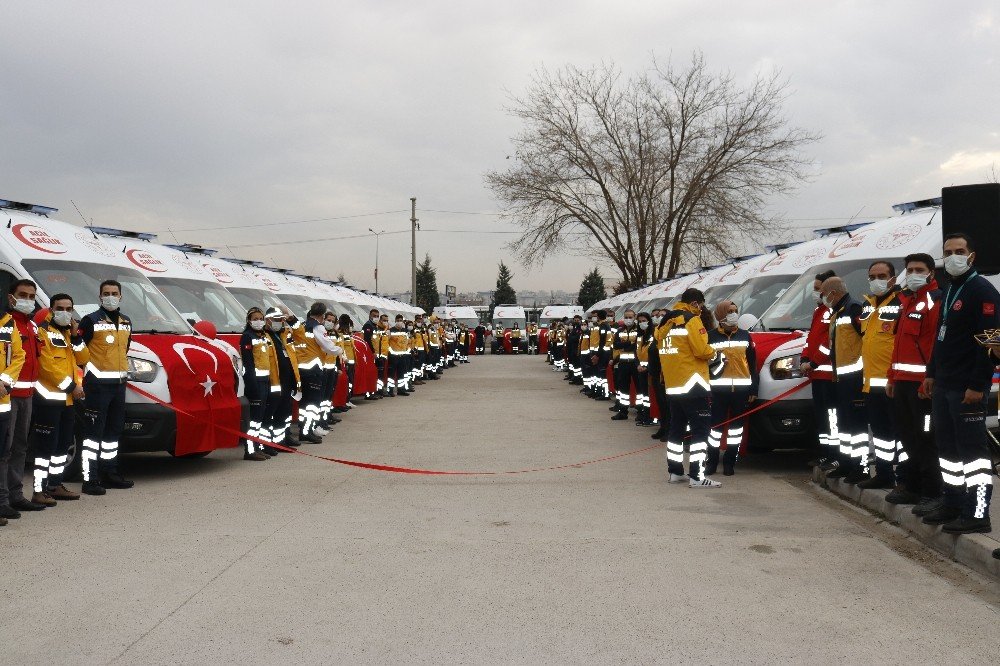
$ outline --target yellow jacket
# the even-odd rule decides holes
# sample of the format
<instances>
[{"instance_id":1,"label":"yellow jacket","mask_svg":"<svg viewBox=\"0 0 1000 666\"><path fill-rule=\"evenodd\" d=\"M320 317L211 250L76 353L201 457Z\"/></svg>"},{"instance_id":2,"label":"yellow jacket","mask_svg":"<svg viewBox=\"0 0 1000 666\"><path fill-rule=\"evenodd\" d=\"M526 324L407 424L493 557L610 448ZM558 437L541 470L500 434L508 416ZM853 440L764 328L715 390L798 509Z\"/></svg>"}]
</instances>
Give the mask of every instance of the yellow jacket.
<instances>
[{"instance_id":1,"label":"yellow jacket","mask_svg":"<svg viewBox=\"0 0 1000 666\"><path fill-rule=\"evenodd\" d=\"M322 324L311 318L307 318L305 321L299 320L291 327L293 343L295 348L298 367L300 371L324 367L326 354L316 341L314 331L315 327L324 328Z\"/></svg>"},{"instance_id":2,"label":"yellow jacket","mask_svg":"<svg viewBox=\"0 0 1000 666\"><path fill-rule=\"evenodd\" d=\"M38 327L39 349L39 375L35 388L41 399L63 402L67 405L73 405L72 391L78 383L78 369L89 361L90 355L88 348L79 337L71 335L69 340L66 336L70 331L61 329L54 324L51 313Z\"/></svg>"},{"instance_id":3,"label":"yellow jacket","mask_svg":"<svg viewBox=\"0 0 1000 666\"><path fill-rule=\"evenodd\" d=\"M344 350L344 357L347 364L354 364L356 361L356 352L354 344L354 339L352 333L348 332L342 332L339 337L339 344Z\"/></svg>"},{"instance_id":4,"label":"yellow jacket","mask_svg":"<svg viewBox=\"0 0 1000 666\"><path fill-rule=\"evenodd\" d=\"M673 310L667 313L655 333L665 390L668 395L707 395L710 391L709 362L716 358L716 352L709 343L707 332L701 319L695 311L685 303L679 303Z\"/></svg>"},{"instance_id":5,"label":"yellow jacket","mask_svg":"<svg viewBox=\"0 0 1000 666\"><path fill-rule=\"evenodd\" d=\"M388 343L388 350L390 355L404 355L409 353L409 333L404 329L399 329L393 328L387 331Z\"/></svg>"},{"instance_id":6,"label":"yellow jacket","mask_svg":"<svg viewBox=\"0 0 1000 666\"><path fill-rule=\"evenodd\" d=\"M0 413L10 412L10 391L18 378L25 361L25 353L22 346L21 337L17 330L12 317L9 313L0 318L0 380L9 387L6 393L0 400Z\"/></svg>"},{"instance_id":7,"label":"yellow jacket","mask_svg":"<svg viewBox=\"0 0 1000 666\"><path fill-rule=\"evenodd\" d=\"M861 305L846 295L831 313L830 324L830 358L834 373L834 382L839 381L843 378L861 372L863 368L861 353L862 344L860 319L861 313Z\"/></svg>"},{"instance_id":8,"label":"yellow jacket","mask_svg":"<svg viewBox=\"0 0 1000 666\"><path fill-rule=\"evenodd\" d=\"M885 387L888 382L887 376L892 360L897 323L901 307L898 289L894 289L882 296L866 295L864 305L861 312L861 325L862 333L861 354L863 361L864 384L863 392L868 393L871 387Z\"/></svg>"},{"instance_id":9,"label":"yellow jacket","mask_svg":"<svg viewBox=\"0 0 1000 666\"><path fill-rule=\"evenodd\" d=\"M128 370L127 353L130 345L131 333L131 320L119 311L117 325L104 310L100 308L82 319L80 326L84 341L89 350L90 356L84 372L98 381L110 381L120 383L126 378Z\"/></svg>"},{"instance_id":10,"label":"yellow jacket","mask_svg":"<svg viewBox=\"0 0 1000 666\"><path fill-rule=\"evenodd\" d=\"M373 332L372 339L374 350L373 350L377 357L382 358L386 357L389 353L388 338L389 329L380 322L377 329Z\"/></svg>"}]
</instances>

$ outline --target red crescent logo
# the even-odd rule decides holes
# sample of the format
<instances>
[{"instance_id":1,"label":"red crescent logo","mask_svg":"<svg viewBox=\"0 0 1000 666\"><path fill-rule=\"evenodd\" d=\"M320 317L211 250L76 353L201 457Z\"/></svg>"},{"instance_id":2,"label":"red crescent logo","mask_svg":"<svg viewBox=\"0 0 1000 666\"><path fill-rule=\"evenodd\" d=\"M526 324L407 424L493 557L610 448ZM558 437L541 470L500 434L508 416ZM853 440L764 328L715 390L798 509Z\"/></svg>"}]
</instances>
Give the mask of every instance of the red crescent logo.
<instances>
[{"instance_id":1,"label":"red crescent logo","mask_svg":"<svg viewBox=\"0 0 1000 666\"><path fill-rule=\"evenodd\" d=\"M218 372L218 359L216 355L204 348L199 346L187 343L175 343L172 348L180 358L191 373L196 374L186 356L186 350L194 350L206 354L213 360L214 368L214 372Z\"/></svg>"},{"instance_id":2,"label":"red crescent logo","mask_svg":"<svg viewBox=\"0 0 1000 666\"><path fill-rule=\"evenodd\" d=\"M11 230L14 236L20 241L33 249L46 253L53 254L62 254L67 252L64 244L57 238L44 229L35 225L24 223L20 223L13 226Z\"/></svg>"},{"instance_id":3,"label":"red crescent logo","mask_svg":"<svg viewBox=\"0 0 1000 666\"><path fill-rule=\"evenodd\" d=\"M229 284L233 282L232 277L217 267L208 264L204 264L204 267L208 269L219 283L225 284Z\"/></svg>"},{"instance_id":4,"label":"red crescent logo","mask_svg":"<svg viewBox=\"0 0 1000 666\"><path fill-rule=\"evenodd\" d=\"M163 263L150 253L144 250L138 249L130 249L125 253L130 262L142 269L151 272L158 273L167 272Z\"/></svg>"}]
</instances>

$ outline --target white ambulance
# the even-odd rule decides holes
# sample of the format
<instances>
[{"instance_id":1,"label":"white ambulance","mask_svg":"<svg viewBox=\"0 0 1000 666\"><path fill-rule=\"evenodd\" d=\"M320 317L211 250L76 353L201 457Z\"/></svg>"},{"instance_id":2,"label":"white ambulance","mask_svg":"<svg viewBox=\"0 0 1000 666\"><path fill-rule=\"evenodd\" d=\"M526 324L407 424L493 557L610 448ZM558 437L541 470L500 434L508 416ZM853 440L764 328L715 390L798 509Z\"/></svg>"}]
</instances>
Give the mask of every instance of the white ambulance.
<instances>
[{"instance_id":1,"label":"white ambulance","mask_svg":"<svg viewBox=\"0 0 1000 666\"><path fill-rule=\"evenodd\" d=\"M237 369L231 357L193 331L191 326L119 247L89 230L50 218L56 209L0 199L0 220L7 218L0 235L0 288L5 288L15 279L28 278L37 283L39 304L47 307L50 296L64 291L73 297L77 318L94 312L99 306L99 284L107 278L122 283L122 311L132 319L132 341L128 355L128 383L168 405L182 405L191 418L178 418L173 410L131 390L127 391L126 419L121 445L122 451L166 451L178 455L204 455L215 448L238 445L238 437L207 425L215 413L229 419L235 411L235 426L239 424L239 402L237 396Z\"/></svg>"}]
</instances>

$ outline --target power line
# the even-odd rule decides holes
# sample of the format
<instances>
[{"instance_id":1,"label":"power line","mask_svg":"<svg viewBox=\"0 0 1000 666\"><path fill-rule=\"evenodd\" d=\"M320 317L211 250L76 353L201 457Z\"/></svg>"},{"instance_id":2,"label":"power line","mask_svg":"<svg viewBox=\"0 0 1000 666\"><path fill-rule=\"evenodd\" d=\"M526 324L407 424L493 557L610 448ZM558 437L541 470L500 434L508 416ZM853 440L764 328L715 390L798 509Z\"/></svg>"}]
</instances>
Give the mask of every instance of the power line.
<instances>
[{"instance_id":1,"label":"power line","mask_svg":"<svg viewBox=\"0 0 1000 666\"><path fill-rule=\"evenodd\" d=\"M315 222L353 219L392 214L410 212L405 210L392 210L390 211L373 212L360 214L341 216L282 222L271 222L256 224L250 224L182 229L174 229L174 231L187 232L226 230L268 227L274 226L274 227ZM170 231L170 229L154 230L155 231Z\"/></svg>"},{"instance_id":2,"label":"power line","mask_svg":"<svg viewBox=\"0 0 1000 666\"><path fill-rule=\"evenodd\" d=\"M234 248L242 248L289 245L352 239L361 238L370 238L372 233L344 236L320 238L314 238L284 241L275 241L259 243L227 245L227 247ZM392 235L405 233L409 233L409 230L402 230L398 231L391 231L381 232L385 235Z\"/></svg>"},{"instance_id":3,"label":"power line","mask_svg":"<svg viewBox=\"0 0 1000 666\"><path fill-rule=\"evenodd\" d=\"M417 209L421 212L431 212L453 214L475 215L498 216L502 216L506 214L502 212L483 212L461 211L434 209Z\"/></svg>"}]
</instances>

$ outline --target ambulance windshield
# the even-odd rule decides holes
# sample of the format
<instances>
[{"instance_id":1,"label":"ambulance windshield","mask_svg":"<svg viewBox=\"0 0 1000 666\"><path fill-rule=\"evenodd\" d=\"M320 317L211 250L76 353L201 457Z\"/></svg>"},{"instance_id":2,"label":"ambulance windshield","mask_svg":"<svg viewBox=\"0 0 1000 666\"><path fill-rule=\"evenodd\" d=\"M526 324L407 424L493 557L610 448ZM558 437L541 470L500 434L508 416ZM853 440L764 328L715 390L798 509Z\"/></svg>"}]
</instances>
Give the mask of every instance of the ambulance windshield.
<instances>
[{"instance_id":1,"label":"ambulance windshield","mask_svg":"<svg viewBox=\"0 0 1000 666\"><path fill-rule=\"evenodd\" d=\"M285 304L278 297L267 291L260 289L227 287L227 289L236 299L246 311L253 307L258 307L265 309L272 307L280 307Z\"/></svg>"},{"instance_id":2,"label":"ambulance windshield","mask_svg":"<svg viewBox=\"0 0 1000 666\"><path fill-rule=\"evenodd\" d=\"M22 263L25 269L38 286L48 297L60 293L67 293L73 298L77 315L86 316L99 308L99 286L105 279L117 280L122 286L121 311L131 319L133 331L137 333L151 332L160 333L189 334L192 330L189 325L146 277L131 269L104 264L64 261L25 259Z\"/></svg>"},{"instance_id":3,"label":"ambulance windshield","mask_svg":"<svg viewBox=\"0 0 1000 666\"><path fill-rule=\"evenodd\" d=\"M189 321L209 321L215 325L219 334L233 334L242 332L246 325L246 309L222 286L216 283L198 280L155 276L150 279L177 310Z\"/></svg>"},{"instance_id":4,"label":"ambulance windshield","mask_svg":"<svg viewBox=\"0 0 1000 666\"><path fill-rule=\"evenodd\" d=\"M740 314L751 314L758 318L785 293L786 289L795 281L796 275L781 275L761 276L749 279L733 291L727 298L737 304Z\"/></svg>"},{"instance_id":5,"label":"ambulance windshield","mask_svg":"<svg viewBox=\"0 0 1000 666\"><path fill-rule=\"evenodd\" d=\"M284 302L296 317L300 319L305 319L313 303L317 302L317 299L310 298L306 296L284 293L279 295L280 299Z\"/></svg>"},{"instance_id":6,"label":"ambulance windshield","mask_svg":"<svg viewBox=\"0 0 1000 666\"><path fill-rule=\"evenodd\" d=\"M811 325L813 313L818 304L813 297L813 288L816 275L831 269L839 276L845 279L849 294L857 301L861 302L864 295L868 293L868 272L872 259L863 259L816 266L798 278L764 314L758 326L766 330L808 330ZM898 271L902 264L902 258L890 259Z\"/></svg>"}]
</instances>

